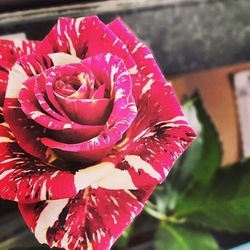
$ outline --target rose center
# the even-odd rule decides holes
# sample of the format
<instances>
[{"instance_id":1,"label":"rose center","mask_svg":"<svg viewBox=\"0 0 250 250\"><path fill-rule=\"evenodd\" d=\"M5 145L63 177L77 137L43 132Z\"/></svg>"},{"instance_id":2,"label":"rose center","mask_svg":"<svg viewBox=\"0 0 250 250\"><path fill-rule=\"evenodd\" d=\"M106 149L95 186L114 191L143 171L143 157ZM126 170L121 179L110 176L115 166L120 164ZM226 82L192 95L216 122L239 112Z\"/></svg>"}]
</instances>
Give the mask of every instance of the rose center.
<instances>
[{"instance_id":1,"label":"rose center","mask_svg":"<svg viewBox=\"0 0 250 250\"><path fill-rule=\"evenodd\" d=\"M56 67L48 76L47 81L47 85L50 86L52 92L56 101L71 120L80 124L87 125L102 125L106 122L108 117L111 112L112 108L112 100L109 93L110 91L106 84L100 79L96 79L92 72L83 64L72 64L61 67Z\"/></svg>"}]
</instances>

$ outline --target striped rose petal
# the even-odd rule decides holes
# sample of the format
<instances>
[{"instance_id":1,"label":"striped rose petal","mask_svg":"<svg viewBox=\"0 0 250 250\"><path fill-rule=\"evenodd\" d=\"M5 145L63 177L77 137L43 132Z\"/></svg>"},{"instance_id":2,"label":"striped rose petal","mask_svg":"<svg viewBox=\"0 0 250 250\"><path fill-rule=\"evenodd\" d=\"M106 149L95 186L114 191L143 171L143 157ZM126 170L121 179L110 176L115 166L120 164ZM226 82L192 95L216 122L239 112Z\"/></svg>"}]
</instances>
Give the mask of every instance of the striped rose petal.
<instances>
[{"instance_id":1,"label":"striped rose petal","mask_svg":"<svg viewBox=\"0 0 250 250\"><path fill-rule=\"evenodd\" d=\"M2 198L16 201L23 203L32 203L45 200L69 198L73 197L81 190L92 185L95 186L98 181L106 176L115 166L110 162L103 162L88 168L80 170L74 173L68 171L60 170L48 163L47 164L34 157L32 157L22 150L19 146L11 131L6 123L2 123L0 126L0 162L1 166L0 171L0 195Z\"/></svg>"},{"instance_id":2,"label":"striped rose petal","mask_svg":"<svg viewBox=\"0 0 250 250\"><path fill-rule=\"evenodd\" d=\"M4 118L10 127L12 132L15 136L17 140L20 147L26 152L31 155L46 161L48 159L47 150L45 146L40 142L40 138L43 137L44 132L41 126L28 119L21 109L18 99L12 98L5 98L4 107Z\"/></svg>"},{"instance_id":3,"label":"striped rose petal","mask_svg":"<svg viewBox=\"0 0 250 250\"><path fill-rule=\"evenodd\" d=\"M100 54L107 54L109 53L124 60L124 62L131 76L133 83L133 97L137 100L138 93L140 90L141 78L138 72L137 67L133 59L124 42L118 37L120 36L116 34L96 16L89 16L87 17L73 19L65 18L59 18L57 23L45 38L41 42L41 44L37 50L37 53L46 54L61 52L67 53L82 59L94 56Z\"/></svg>"},{"instance_id":4,"label":"striped rose petal","mask_svg":"<svg viewBox=\"0 0 250 250\"><path fill-rule=\"evenodd\" d=\"M82 59L100 54L110 53L120 58L125 58L129 56L127 49L117 36L109 29L106 26L97 16L87 16L89 17L77 18L73 19L67 18L59 18L57 23L45 38L41 42L37 52L41 54L47 54L61 52L67 53Z\"/></svg>"},{"instance_id":5,"label":"striped rose petal","mask_svg":"<svg viewBox=\"0 0 250 250\"><path fill-rule=\"evenodd\" d=\"M0 39L0 107L2 107L6 89L8 78L9 71L13 66L18 58L23 55L25 55L28 53L33 53L37 46L39 42L33 41L21 41L18 44L14 42L13 41Z\"/></svg>"},{"instance_id":6,"label":"striped rose petal","mask_svg":"<svg viewBox=\"0 0 250 250\"><path fill-rule=\"evenodd\" d=\"M119 189L124 188L133 189L140 188L148 184L155 185L162 182L165 178L176 160L194 138L195 134L184 118L170 84L166 82L155 61L149 49L143 44L124 26L119 19L108 25L127 45L138 66L139 73L142 77L142 84L138 98L138 115L127 133L127 137L121 143L122 147L116 146L117 153L108 160L113 160L117 165L116 169L98 184L99 186L111 189Z\"/></svg>"},{"instance_id":7,"label":"striped rose petal","mask_svg":"<svg viewBox=\"0 0 250 250\"><path fill-rule=\"evenodd\" d=\"M13 41L8 40L4 40L0 39L0 52L1 50L0 64L1 68L2 68L6 70L10 70L11 68L15 63L19 53L18 54L18 50Z\"/></svg>"},{"instance_id":8,"label":"striped rose petal","mask_svg":"<svg viewBox=\"0 0 250 250\"><path fill-rule=\"evenodd\" d=\"M0 61L0 67L5 69L6 70L10 70L15 63L18 58L24 55L31 54L35 51L39 43L38 41L29 41L21 40L17 42L19 43L12 41L8 40L0 39L0 56L1 54Z\"/></svg>"},{"instance_id":9,"label":"striped rose petal","mask_svg":"<svg viewBox=\"0 0 250 250\"><path fill-rule=\"evenodd\" d=\"M52 103L48 103L48 97L46 96L45 85L48 73L47 74L48 71L52 73L53 69L46 70L46 72L47 73L43 72L35 78L34 79L33 87L34 89L34 93L36 100L43 111L52 117L60 121L65 122L70 122L70 120L64 112L59 112L58 109L55 108Z\"/></svg>"},{"instance_id":10,"label":"striped rose petal","mask_svg":"<svg viewBox=\"0 0 250 250\"><path fill-rule=\"evenodd\" d=\"M41 163L36 159L26 154L18 145L15 139L6 124L0 124L0 161L1 165L0 174L0 194L2 198L23 202L33 202L42 200L53 199L64 197L71 197L76 194L76 190L74 182L74 177L72 173L64 171L59 171L48 164ZM61 187L61 183L64 183L67 182L67 186L62 190Z\"/></svg>"},{"instance_id":11,"label":"striped rose petal","mask_svg":"<svg viewBox=\"0 0 250 250\"><path fill-rule=\"evenodd\" d=\"M165 78L161 72L149 48L135 36L119 17L112 22L108 26L126 45L126 47L134 60L137 66L138 74L142 75L141 76L141 81L139 86L137 86L139 92L134 97L140 98L140 96L149 90L152 84L156 81L160 81L164 84L166 82Z\"/></svg>"},{"instance_id":12,"label":"striped rose petal","mask_svg":"<svg viewBox=\"0 0 250 250\"><path fill-rule=\"evenodd\" d=\"M80 250L93 249L98 250L109 249L127 226L132 222L136 215L140 213L144 204L153 188L149 188L139 191L119 190L115 191L102 189L101 188L95 189L89 188L78 193L78 195L70 199L50 201L34 204L19 204L20 210L27 224L31 229L40 243L45 243L51 246L67 249L75 249Z\"/></svg>"},{"instance_id":13,"label":"striped rose petal","mask_svg":"<svg viewBox=\"0 0 250 250\"><path fill-rule=\"evenodd\" d=\"M88 58L83 60L82 63L90 69L98 81L105 82L114 100L113 109L101 133L97 136L87 141L81 143L73 144L62 143L48 138L43 138L42 141L47 147L58 150L56 152L72 159L79 159L90 160L94 158L99 160L104 157L114 144L122 138L123 134L128 128L134 119L137 112L133 98L131 95L131 90L132 84L130 76L122 60L109 54L105 55L101 54L97 56Z\"/></svg>"},{"instance_id":14,"label":"striped rose petal","mask_svg":"<svg viewBox=\"0 0 250 250\"><path fill-rule=\"evenodd\" d=\"M36 157L46 160L47 158L47 150L45 146L39 142L44 132L41 127L30 120L29 121L23 112L22 112L20 104L18 100L19 93L23 82L41 72L48 67L53 66L51 59L47 56L41 56L35 57L29 50L29 55L22 56L18 58L16 62L9 72L9 76L8 85L6 91L4 103L4 117L6 121L9 125L17 140L20 146L29 154ZM27 46L26 49L31 48Z\"/></svg>"},{"instance_id":15,"label":"striped rose petal","mask_svg":"<svg viewBox=\"0 0 250 250\"><path fill-rule=\"evenodd\" d=\"M8 72L0 68L0 122L3 122L4 121L3 116L3 106L5 93L8 80Z\"/></svg>"}]
</instances>

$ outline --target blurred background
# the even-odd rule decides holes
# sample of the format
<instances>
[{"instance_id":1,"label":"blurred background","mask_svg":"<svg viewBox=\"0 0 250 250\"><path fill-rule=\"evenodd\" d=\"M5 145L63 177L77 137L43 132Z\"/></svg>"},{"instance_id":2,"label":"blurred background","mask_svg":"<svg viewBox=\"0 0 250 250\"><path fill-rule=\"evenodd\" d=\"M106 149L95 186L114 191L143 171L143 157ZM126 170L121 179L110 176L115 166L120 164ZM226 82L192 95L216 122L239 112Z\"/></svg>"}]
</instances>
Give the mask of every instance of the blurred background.
<instances>
[{"instance_id":1,"label":"blurred background","mask_svg":"<svg viewBox=\"0 0 250 250\"><path fill-rule=\"evenodd\" d=\"M59 16L75 17L97 14L106 24L119 15L151 49L166 77L173 84L176 94L180 100L187 117L196 129L199 137L177 163L166 182L157 188L143 212L122 236L113 249L148 250L200 250L233 249L249 249L250 235L250 156L250 17L250 0L136 0L79 1L55 0L46 1L28 0L0 0L0 38L13 39L23 38L41 40L53 26ZM0 200L0 249L48 249L39 245L25 226L14 203Z\"/></svg>"}]
</instances>

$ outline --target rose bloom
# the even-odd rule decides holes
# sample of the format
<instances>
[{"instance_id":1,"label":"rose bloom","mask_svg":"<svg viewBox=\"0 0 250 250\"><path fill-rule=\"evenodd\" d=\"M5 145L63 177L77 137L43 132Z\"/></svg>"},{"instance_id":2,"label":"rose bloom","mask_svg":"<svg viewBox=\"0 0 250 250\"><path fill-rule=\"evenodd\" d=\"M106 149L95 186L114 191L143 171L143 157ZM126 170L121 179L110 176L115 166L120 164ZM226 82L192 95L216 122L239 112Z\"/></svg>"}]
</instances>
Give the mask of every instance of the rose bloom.
<instances>
[{"instance_id":1,"label":"rose bloom","mask_svg":"<svg viewBox=\"0 0 250 250\"><path fill-rule=\"evenodd\" d=\"M146 201L156 185L163 182L173 164L194 138L195 134L184 118L171 86L165 79L148 48L128 29L120 18L106 25L95 16L74 19L61 18L45 38L41 41L23 41L17 44L12 41L0 40L0 96L1 114L0 135L0 194L2 198L17 201L23 218L40 243L45 243L52 247L68 249L89 249L100 250L109 249L123 231L141 211Z\"/></svg>"}]
</instances>

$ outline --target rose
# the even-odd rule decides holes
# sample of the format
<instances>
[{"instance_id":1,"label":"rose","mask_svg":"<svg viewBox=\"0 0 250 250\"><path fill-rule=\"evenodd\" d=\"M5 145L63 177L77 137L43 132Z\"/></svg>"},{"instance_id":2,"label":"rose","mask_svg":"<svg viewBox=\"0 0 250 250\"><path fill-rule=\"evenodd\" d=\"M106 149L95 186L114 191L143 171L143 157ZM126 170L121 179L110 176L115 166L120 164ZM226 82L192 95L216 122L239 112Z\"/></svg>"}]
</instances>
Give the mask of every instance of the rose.
<instances>
[{"instance_id":1,"label":"rose","mask_svg":"<svg viewBox=\"0 0 250 250\"><path fill-rule=\"evenodd\" d=\"M61 18L48 35L40 42L24 41L18 46L11 41L1 40L0 46L0 92L3 109L2 122L0 126L0 194L2 198L18 201L20 210L27 224L41 243L67 249L108 249L141 210L155 186L163 181L176 160L193 139L195 135L184 118L171 86L164 78L149 49L130 32L120 18L105 26L96 16L73 19Z\"/></svg>"}]
</instances>

